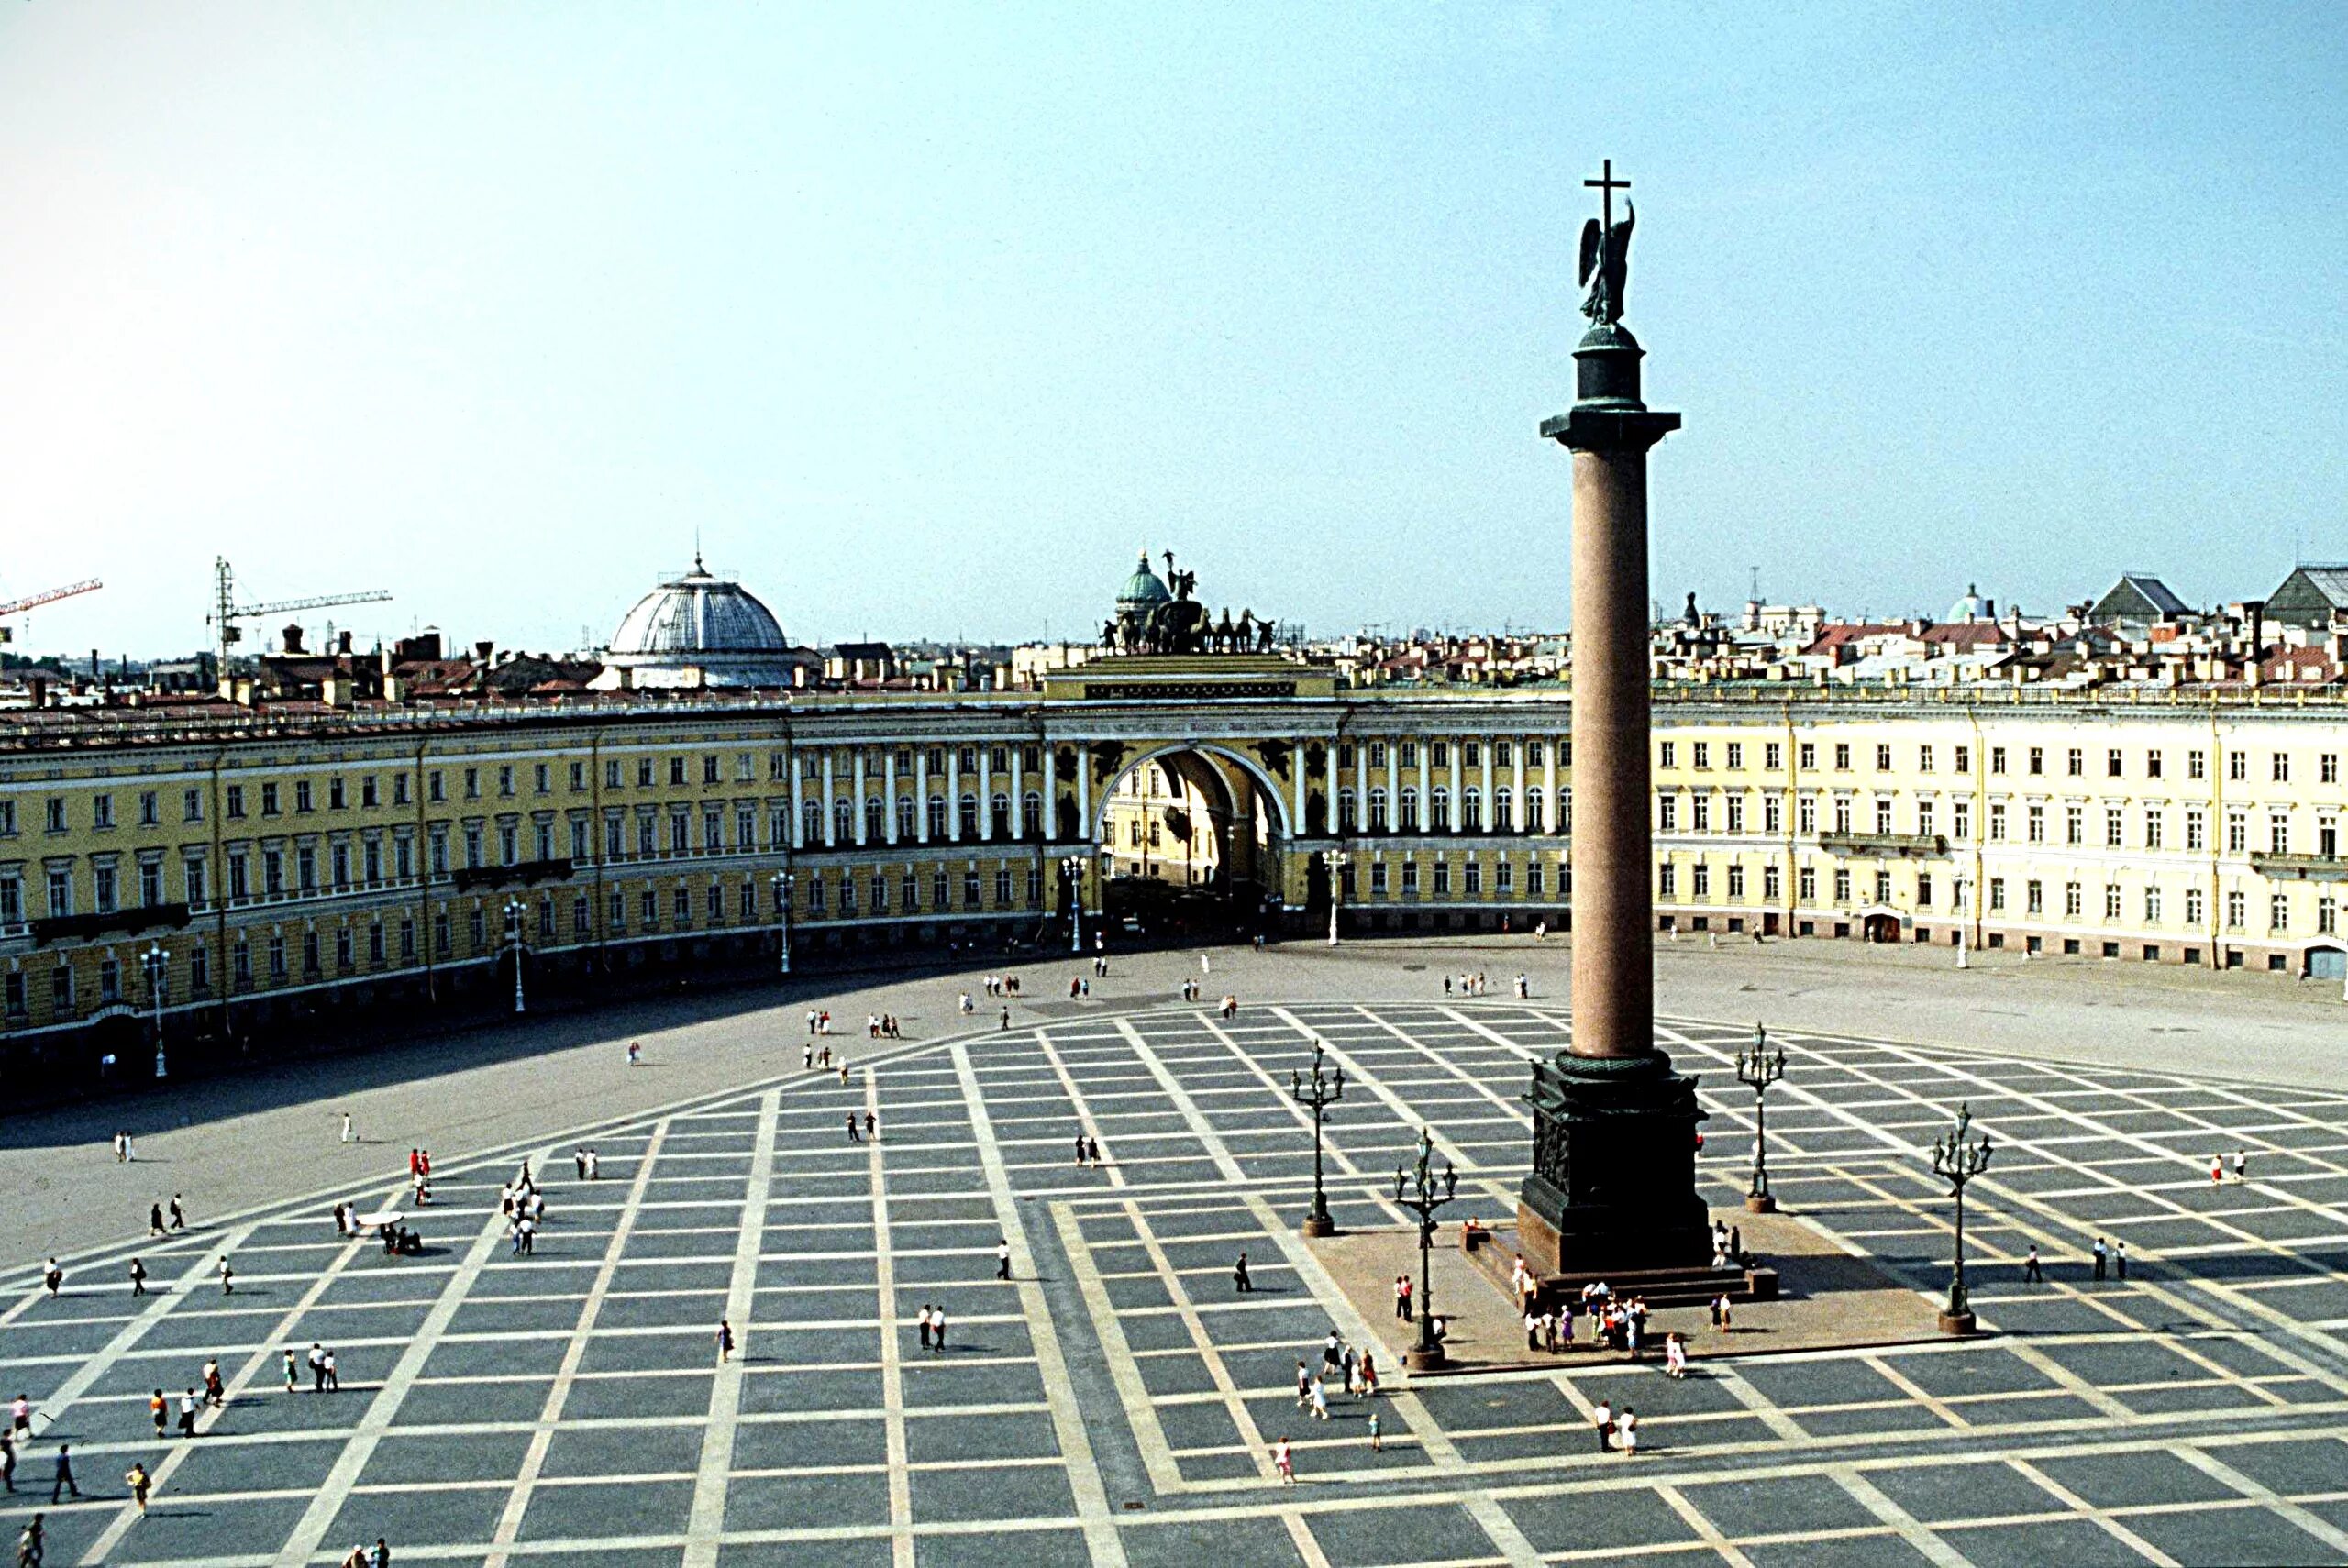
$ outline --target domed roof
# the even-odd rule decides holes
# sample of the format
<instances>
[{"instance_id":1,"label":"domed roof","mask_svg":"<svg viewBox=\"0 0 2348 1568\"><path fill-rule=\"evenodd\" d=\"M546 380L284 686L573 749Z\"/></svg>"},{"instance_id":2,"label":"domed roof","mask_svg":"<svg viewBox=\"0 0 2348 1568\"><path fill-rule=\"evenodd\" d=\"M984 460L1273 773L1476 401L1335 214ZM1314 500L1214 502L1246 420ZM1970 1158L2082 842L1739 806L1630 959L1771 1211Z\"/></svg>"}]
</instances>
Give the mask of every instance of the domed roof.
<instances>
[{"instance_id":1,"label":"domed roof","mask_svg":"<svg viewBox=\"0 0 2348 1568\"><path fill-rule=\"evenodd\" d=\"M706 572L697 555L692 571L662 584L631 608L612 638L608 653L622 657L781 653L791 646L778 621L763 603L738 584Z\"/></svg>"},{"instance_id":2,"label":"domed roof","mask_svg":"<svg viewBox=\"0 0 2348 1568\"><path fill-rule=\"evenodd\" d=\"M1119 593L1116 603L1120 609L1145 608L1169 602L1172 596L1166 585L1150 568L1146 549L1141 553L1135 572L1131 576Z\"/></svg>"}]
</instances>

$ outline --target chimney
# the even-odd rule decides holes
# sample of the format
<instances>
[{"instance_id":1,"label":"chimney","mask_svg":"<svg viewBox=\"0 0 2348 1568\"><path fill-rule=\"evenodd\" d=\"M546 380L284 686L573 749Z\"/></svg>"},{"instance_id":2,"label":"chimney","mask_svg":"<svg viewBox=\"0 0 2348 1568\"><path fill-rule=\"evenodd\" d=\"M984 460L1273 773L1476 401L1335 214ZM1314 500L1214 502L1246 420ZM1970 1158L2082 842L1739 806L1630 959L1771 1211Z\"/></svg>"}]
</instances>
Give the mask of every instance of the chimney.
<instances>
[{"instance_id":1,"label":"chimney","mask_svg":"<svg viewBox=\"0 0 2348 1568\"><path fill-rule=\"evenodd\" d=\"M2254 660L2263 655L2265 633L2264 624L2264 613L2265 604L2264 601L2251 601L2244 605L2249 616L2249 643L2251 655Z\"/></svg>"},{"instance_id":2,"label":"chimney","mask_svg":"<svg viewBox=\"0 0 2348 1568\"><path fill-rule=\"evenodd\" d=\"M483 639L476 642L474 646L475 662L485 666L490 663L495 646L493 639Z\"/></svg>"},{"instance_id":3,"label":"chimney","mask_svg":"<svg viewBox=\"0 0 2348 1568\"><path fill-rule=\"evenodd\" d=\"M37 711L45 707L47 703L48 681L44 676L33 676L28 680L29 704L32 709Z\"/></svg>"},{"instance_id":4,"label":"chimney","mask_svg":"<svg viewBox=\"0 0 2348 1568\"><path fill-rule=\"evenodd\" d=\"M283 629L282 636L283 653L289 655L298 655L304 652L304 630L299 624L289 624Z\"/></svg>"},{"instance_id":5,"label":"chimney","mask_svg":"<svg viewBox=\"0 0 2348 1568\"><path fill-rule=\"evenodd\" d=\"M353 653L351 632L345 630L338 634L338 652L345 657Z\"/></svg>"}]
</instances>

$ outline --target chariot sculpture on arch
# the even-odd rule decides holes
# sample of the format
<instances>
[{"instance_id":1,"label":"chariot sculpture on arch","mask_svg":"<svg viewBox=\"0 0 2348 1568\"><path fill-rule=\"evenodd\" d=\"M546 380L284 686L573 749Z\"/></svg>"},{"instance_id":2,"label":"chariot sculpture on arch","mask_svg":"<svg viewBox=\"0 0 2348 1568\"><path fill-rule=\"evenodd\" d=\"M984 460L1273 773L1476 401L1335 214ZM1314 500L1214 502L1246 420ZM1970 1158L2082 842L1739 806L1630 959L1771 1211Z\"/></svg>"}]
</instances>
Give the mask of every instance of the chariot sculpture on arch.
<instances>
[{"instance_id":1,"label":"chariot sculpture on arch","mask_svg":"<svg viewBox=\"0 0 2348 1568\"><path fill-rule=\"evenodd\" d=\"M1271 651L1278 631L1272 619L1256 617L1250 608L1243 608L1235 617L1226 605L1219 620L1196 596L1196 571L1177 568L1173 551L1161 552L1167 569L1162 580L1153 569L1146 549L1116 601L1114 615L1102 624L1102 646L1124 654L1178 655Z\"/></svg>"}]
</instances>

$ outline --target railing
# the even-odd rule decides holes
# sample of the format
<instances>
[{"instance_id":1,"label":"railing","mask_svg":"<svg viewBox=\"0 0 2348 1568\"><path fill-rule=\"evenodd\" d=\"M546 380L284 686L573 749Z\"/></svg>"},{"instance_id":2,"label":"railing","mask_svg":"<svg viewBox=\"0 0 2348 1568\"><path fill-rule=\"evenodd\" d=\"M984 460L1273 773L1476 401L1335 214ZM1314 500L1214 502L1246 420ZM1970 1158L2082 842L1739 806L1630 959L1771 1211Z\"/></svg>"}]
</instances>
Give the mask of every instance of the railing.
<instances>
[{"instance_id":1,"label":"railing","mask_svg":"<svg viewBox=\"0 0 2348 1568\"><path fill-rule=\"evenodd\" d=\"M547 880L558 881L569 879L573 874L573 862L567 856L515 863L510 865L460 868L452 874L454 890L460 892L519 883L526 885Z\"/></svg>"},{"instance_id":2,"label":"railing","mask_svg":"<svg viewBox=\"0 0 2348 1568\"><path fill-rule=\"evenodd\" d=\"M1940 856L1948 854L1947 840L1944 835L1834 832L1819 834L1818 845L1824 853L1846 856Z\"/></svg>"},{"instance_id":3,"label":"railing","mask_svg":"<svg viewBox=\"0 0 2348 1568\"><path fill-rule=\"evenodd\" d=\"M30 934L36 945L58 940L85 939L118 932L134 933L160 927L183 928L188 925L190 911L185 903L170 903L78 915L52 916L30 922Z\"/></svg>"},{"instance_id":4,"label":"railing","mask_svg":"<svg viewBox=\"0 0 2348 1568\"><path fill-rule=\"evenodd\" d=\"M2337 855L2254 852L2248 856L2254 871L2270 878L2283 877L2304 880L2348 880L2348 858Z\"/></svg>"}]
</instances>

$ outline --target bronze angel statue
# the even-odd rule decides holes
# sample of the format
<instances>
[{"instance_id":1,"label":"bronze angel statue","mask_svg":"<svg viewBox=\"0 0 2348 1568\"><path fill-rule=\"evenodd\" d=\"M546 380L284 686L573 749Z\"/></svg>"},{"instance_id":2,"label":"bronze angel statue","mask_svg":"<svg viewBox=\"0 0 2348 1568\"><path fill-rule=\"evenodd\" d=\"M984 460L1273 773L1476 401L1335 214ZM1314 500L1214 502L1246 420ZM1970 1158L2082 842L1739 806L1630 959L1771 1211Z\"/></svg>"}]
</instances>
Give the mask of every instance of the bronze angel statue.
<instances>
[{"instance_id":1,"label":"bronze angel statue","mask_svg":"<svg viewBox=\"0 0 2348 1568\"><path fill-rule=\"evenodd\" d=\"M1611 325L1622 318L1627 268L1627 252L1635 219L1634 210L1626 199L1624 218L1618 223L1602 223L1597 217L1587 220L1580 239L1578 281L1589 288L1580 311L1596 325Z\"/></svg>"}]
</instances>

